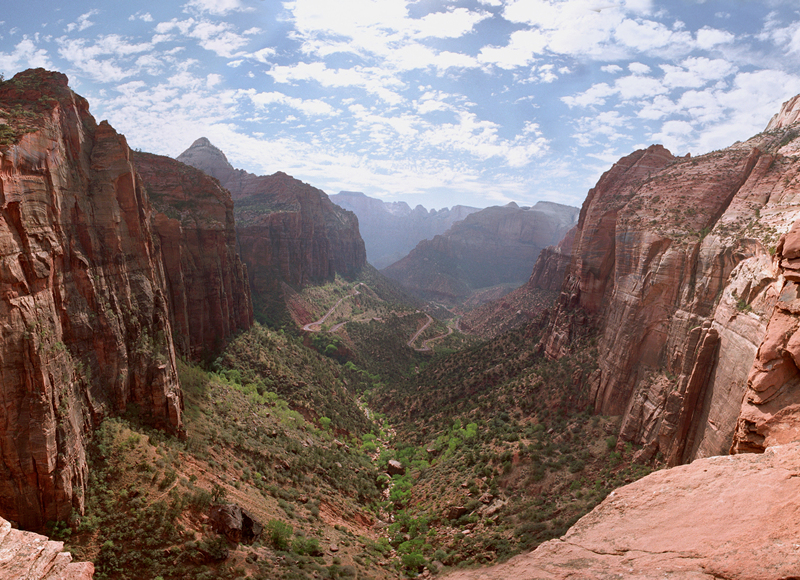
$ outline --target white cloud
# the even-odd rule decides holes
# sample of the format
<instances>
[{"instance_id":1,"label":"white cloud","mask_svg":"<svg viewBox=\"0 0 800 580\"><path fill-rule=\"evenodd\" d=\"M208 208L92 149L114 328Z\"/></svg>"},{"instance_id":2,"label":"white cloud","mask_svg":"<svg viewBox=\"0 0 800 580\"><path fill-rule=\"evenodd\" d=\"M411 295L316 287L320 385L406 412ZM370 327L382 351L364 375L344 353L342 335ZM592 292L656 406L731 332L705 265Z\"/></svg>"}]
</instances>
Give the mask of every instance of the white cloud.
<instances>
[{"instance_id":1,"label":"white cloud","mask_svg":"<svg viewBox=\"0 0 800 580\"><path fill-rule=\"evenodd\" d=\"M269 108L270 105L281 105L289 107L299 111L308 116L333 116L338 114L337 110L327 103L321 100L315 99L311 99L307 100L291 97L279 92L261 92L249 91L250 98L255 105L260 108Z\"/></svg>"},{"instance_id":2,"label":"white cloud","mask_svg":"<svg viewBox=\"0 0 800 580\"><path fill-rule=\"evenodd\" d=\"M242 5L241 0L190 0L188 3L183 5L184 11L199 14L208 13L214 15L225 15L231 12L242 11L252 11L253 9Z\"/></svg>"},{"instance_id":3,"label":"white cloud","mask_svg":"<svg viewBox=\"0 0 800 580\"><path fill-rule=\"evenodd\" d=\"M0 70L7 74L12 74L24 68L32 68L41 67L50 69L55 68L50 59L46 50L37 47L33 40L24 35L22 40L16 45L13 52L9 53L4 53L0 52Z\"/></svg>"},{"instance_id":4,"label":"white cloud","mask_svg":"<svg viewBox=\"0 0 800 580\"><path fill-rule=\"evenodd\" d=\"M694 88L702 87L709 82L725 78L735 73L738 69L735 65L723 59L711 59L704 57L690 57L681 62L680 66L668 65L659 66L665 72L663 81L665 85L671 88L681 87Z\"/></svg>"},{"instance_id":5,"label":"white cloud","mask_svg":"<svg viewBox=\"0 0 800 580\"><path fill-rule=\"evenodd\" d=\"M616 74L622 71L623 70L621 66L614 64L610 64L612 65L606 65L601 67L601 70L608 73L612 74Z\"/></svg>"},{"instance_id":6,"label":"white cloud","mask_svg":"<svg viewBox=\"0 0 800 580\"><path fill-rule=\"evenodd\" d=\"M137 43L119 35L114 34L98 37L94 43L82 38L71 39L64 37L57 39L59 55L92 79L108 81L119 81L137 73L140 67L151 68L158 64L153 55L146 55L139 65L130 62L129 57L150 51L154 46L150 43Z\"/></svg>"},{"instance_id":7,"label":"white cloud","mask_svg":"<svg viewBox=\"0 0 800 580\"><path fill-rule=\"evenodd\" d=\"M539 31L527 30L514 31L510 36L509 43L503 47L487 46L482 48L478 56L478 61L485 64L492 64L504 69L512 69L528 65L535 61L535 55L544 51L548 42L547 38Z\"/></svg>"},{"instance_id":8,"label":"white cloud","mask_svg":"<svg viewBox=\"0 0 800 580\"><path fill-rule=\"evenodd\" d=\"M206 19L196 20L192 17L185 20L173 19L156 25L156 32L161 35L167 35L175 30L184 36L198 40L198 44L203 48L213 52L222 57L231 58L243 56L245 54L239 50L250 42L249 36L257 29L251 29L243 34L236 32L234 26L226 22L212 22Z\"/></svg>"},{"instance_id":9,"label":"white cloud","mask_svg":"<svg viewBox=\"0 0 800 580\"><path fill-rule=\"evenodd\" d=\"M93 9L86 13L79 16L76 22L70 23L67 25L66 29L69 33L76 30L78 31L82 31L94 25L94 22L90 21L90 18L100 13L99 10Z\"/></svg>"},{"instance_id":10,"label":"white cloud","mask_svg":"<svg viewBox=\"0 0 800 580\"><path fill-rule=\"evenodd\" d=\"M133 21L138 19L147 22L153 22L153 16L148 12L137 12L128 18L129 21Z\"/></svg>"},{"instance_id":11,"label":"white cloud","mask_svg":"<svg viewBox=\"0 0 800 580\"><path fill-rule=\"evenodd\" d=\"M721 44L729 44L735 41L735 37L732 33L714 28L705 27L697 31L697 47L704 50L709 50Z\"/></svg>"},{"instance_id":12,"label":"white cloud","mask_svg":"<svg viewBox=\"0 0 800 580\"><path fill-rule=\"evenodd\" d=\"M643 75L650 72L651 68L647 65L637 62L633 62L628 65L628 69L634 74L639 75Z\"/></svg>"},{"instance_id":13,"label":"white cloud","mask_svg":"<svg viewBox=\"0 0 800 580\"><path fill-rule=\"evenodd\" d=\"M389 72L377 67L362 67L358 66L348 69L329 69L322 62L307 63L301 62L290 66L279 65L273 66L267 73L278 83L293 83L299 81L314 81L325 87L360 87L368 92L376 95L389 104L398 104L405 99L393 90L404 87L404 83Z\"/></svg>"}]
</instances>

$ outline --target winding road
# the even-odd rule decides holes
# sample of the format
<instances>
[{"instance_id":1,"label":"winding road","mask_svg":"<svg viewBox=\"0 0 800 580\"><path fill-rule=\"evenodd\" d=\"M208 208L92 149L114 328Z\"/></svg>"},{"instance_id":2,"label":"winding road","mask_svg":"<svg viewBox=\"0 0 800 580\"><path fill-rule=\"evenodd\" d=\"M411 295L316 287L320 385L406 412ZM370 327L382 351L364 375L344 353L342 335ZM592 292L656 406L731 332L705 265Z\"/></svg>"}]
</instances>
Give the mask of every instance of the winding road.
<instances>
[{"instance_id":1,"label":"winding road","mask_svg":"<svg viewBox=\"0 0 800 580\"><path fill-rule=\"evenodd\" d=\"M416 341L435 320L429 314L425 313L427 320L423 326L413 334L407 343L407 346L414 349L419 352L426 352L432 350L429 343L450 336L454 331L454 327L448 325L448 331L444 334L440 335L424 340L420 348L413 347ZM360 282L353 287L352 293L339 299L319 320L303 325L303 330L309 332L318 332L322 331L322 326L345 299L355 297L361 293L357 290L358 286L367 286ZM332 327L329 331L331 333L335 332L351 320L345 320ZM455 330L458 330L458 318L455 323Z\"/></svg>"},{"instance_id":2,"label":"winding road","mask_svg":"<svg viewBox=\"0 0 800 580\"><path fill-rule=\"evenodd\" d=\"M304 331L313 332L318 332L322 330L322 326L339 305L346 299L359 295L361 293L356 289L360 286L365 285L362 283L358 283L353 288L352 293L340 299L332 308L328 310L322 318L317 321L306 324L303 328ZM331 331L332 332L340 327L345 323L340 323L334 327Z\"/></svg>"}]
</instances>

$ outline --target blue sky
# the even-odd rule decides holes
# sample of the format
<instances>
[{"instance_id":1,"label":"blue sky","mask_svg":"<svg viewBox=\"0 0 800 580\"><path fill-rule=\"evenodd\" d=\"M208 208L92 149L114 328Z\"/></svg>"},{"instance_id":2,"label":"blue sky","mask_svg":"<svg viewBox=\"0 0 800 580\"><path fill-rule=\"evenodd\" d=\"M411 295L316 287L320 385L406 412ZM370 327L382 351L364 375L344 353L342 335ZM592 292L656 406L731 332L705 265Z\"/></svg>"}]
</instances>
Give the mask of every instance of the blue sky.
<instances>
[{"instance_id":1,"label":"blue sky","mask_svg":"<svg viewBox=\"0 0 800 580\"><path fill-rule=\"evenodd\" d=\"M800 12L793 1L706 0L291 0L194 0L126 3L73 0L66 2L30 0L6 6L0 15L0 71L7 77L34 65L66 72L75 91L90 99L92 113L125 134L131 147L175 157L202 135L225 151L233 165L262 175L282 170L331 194L352 189L385 199L436 208L461 204L481 207L513 201L525 206L543 200L579 205L599 176L619 157L652 143L662 143L677 155L706 153L759 133L784 102L800 91Z\"/></svg>"}]
</instances>

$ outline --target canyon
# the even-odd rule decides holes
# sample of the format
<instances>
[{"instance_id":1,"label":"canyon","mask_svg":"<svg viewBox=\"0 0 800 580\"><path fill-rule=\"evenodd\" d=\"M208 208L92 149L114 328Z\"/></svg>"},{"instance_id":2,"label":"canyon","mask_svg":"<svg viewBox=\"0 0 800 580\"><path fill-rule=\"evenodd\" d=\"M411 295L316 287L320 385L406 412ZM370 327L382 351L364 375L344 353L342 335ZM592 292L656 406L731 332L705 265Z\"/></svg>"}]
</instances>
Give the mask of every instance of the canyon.
<instances>
[{"instance_id":1,"label":"canyon","mask_svg":"<svg viewBox=\"0 0 800 580\"><path fill-rule=\"evenodd\" d=\"M11 528L42 530L49 521L77 529L87 506L90 443L103 420L133 413L142 424L114 422L104 432L112 449L165 464L158 438L169 438L175 446L171 485L193 492L189 478L220 470L222 443L200 470L196 439L187 440L185 395L217 389L200 416L218 421L205 429L242 428L221 437L243 463L232 480L207 480L205 489L230 493L250 509L276 504L290 520L296 508L308 519L349 544L345 530L396 536L379 558L411 541L411 527L380 526L358 501L387 493L397 518L406 518L413 473L455 456L459 484L420 480L456 517L425 518L425 538L465 541L485 532L494 546L510 538L494 535L516 478L532 488L554 487L558 477L573 477L579 488L588 464L605 462L604 449L560 456L577 432L633 463L669 467L616 490L570 528L552 525L553 538L495 568L455 572L452 579L587 575L770 578L797 575L796 508L786 499L795 496L800 422L800 207L798 98L789 100L761 134L699 157L676 157L659 144L630 153L603 174L580 209L542 202L529 209L511 204L470 213L384 271L427 298L459 303L480 288L522 284L510 294L464 315L461 327L486 337L514 336L485 348L498 350L487 369L473 348L464 363L410 349L398 365L378 370L366 356L341 363L320 353L343 354L348 335L359 336L377 360L392 349L373 337L394 328L424 333L433 319L410 306L398 316L390 283L374 273L369 286L357 278L370 266L356 215L337 206L324 192L283 173L260 177L232 167L223 152L202 137L176 159L134 151L107 122L97 123L63 74L33 69L0 84L0 320L0 539L15 557L0 560L0 574L36 545L47 558L28 567L66 566L63 577L91 578L92 564L71 564L59 544ZM362 326L336 324L342 335L288 336L254 322L286 323L287 295L337 282L330 296L317 295L321 314L337 305L366 315ZM352 400L351 384L396 415L427 415L418 450L410 444L395 461L407 473L380 473L371 454L393 428L369 426L370 414ZM483 420L496 404L491 391L472 412L464 403L508 381L518 407ZM547 407L547 387L565 377L571 381L564 405L588 400L590 414ZM349 517L307 497L323 481L351 499ZM558 471L521 478L522 456ZM151 488L169 479L147 463L137 464ZM199 360L214 372L192 366L193 385L181 384L179 369ZM441 392L440 385L452 370L464 392ZM137 502L144 485L127 483L120 497ZM445 341L458 334L456 325L427 331ZM425 402L442 400L443 420ZM409 475L381 489L376 482ZM180 548L195 552L194 534ZM308 466L311 454L327 467ZM260 455L271 438L281 443ZM253 499L240 490L252 483ZM420 570L411 559L402 570ZM415 416L403 428L416 430Z\"/></svg>"}]
</instances>

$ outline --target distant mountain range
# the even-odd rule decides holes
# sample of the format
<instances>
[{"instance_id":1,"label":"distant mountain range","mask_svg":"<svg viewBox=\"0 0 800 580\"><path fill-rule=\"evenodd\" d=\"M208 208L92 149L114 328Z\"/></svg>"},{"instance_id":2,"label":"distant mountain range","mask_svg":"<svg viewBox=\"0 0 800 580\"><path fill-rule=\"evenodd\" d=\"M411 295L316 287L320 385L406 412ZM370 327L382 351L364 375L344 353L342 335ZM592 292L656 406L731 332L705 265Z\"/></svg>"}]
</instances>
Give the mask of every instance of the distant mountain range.
<instances>
[{"instance_id":1,"label":"distant mountain range","mask_svg":"<svg viewBox=\"0 0 800 580\"><path fill-rule=\"evenodd\" d=\"M429 210L420 205L412 209L406 202L386 202L366 195L360 192L343 191L329 197L337 205L356 214L359 221L359 229L366 246L367 260L378 269L384 268L406 256L421 240L430 239L439 234L443 233L455 223L464 219L469 215L479 211L479 208L457 205L449 209Z\"/></svg>"},{"instance_id":2,"label":"distant mountain range","mask_svg":"<svg viewBox=\"0 0 800 580\"><path fill-rule=\"evenodd\" d=\"M579 208L548 202L538 202L534 207L521 207L512 202L507 205L490 207L471 214L462 221L455 223L448 231L429 240L423 240L404 258L382 270L385 275L397 281L410 291L424 298L449 302L462 302L477 290L507 284L509 289L527 282L541 249L557 244L578 221Z\"/></svg>"}]
</instances>

